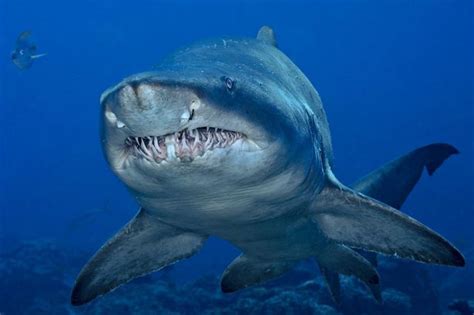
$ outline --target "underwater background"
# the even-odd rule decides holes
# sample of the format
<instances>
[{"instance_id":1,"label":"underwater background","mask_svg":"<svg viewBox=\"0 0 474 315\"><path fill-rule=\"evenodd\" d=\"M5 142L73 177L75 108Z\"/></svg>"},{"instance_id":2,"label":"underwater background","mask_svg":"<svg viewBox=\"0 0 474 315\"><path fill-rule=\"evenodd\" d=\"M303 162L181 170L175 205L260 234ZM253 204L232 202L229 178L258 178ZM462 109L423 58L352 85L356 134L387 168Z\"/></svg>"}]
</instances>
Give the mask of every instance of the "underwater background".
<instances>
[{"instance_id":1,"label":"underwater background","mask_svg":"<svg viewBox=\"0 0 474 315\"><path fill-rule=\"evenodd\" d=\"M0 0L0 231L0 314L388 314L472 314L474 306L474 191L473 0L404 0L226 1L96 0L68 1ZM198 255L151 275L136 280L85 306L75 307L69 305L71 287L81 267L102 244L132 217L138 207L133 198L109 169L102 154L99 138L99 97L102 92L128 75L149 70L171 52L197 40L222 37L254 37L261 25L270 25L275 31L280 49L300 67L319 92L328 116L333 140L336 171L340 180L348 184L386 162L415 148L435 142L445 142L453 145L462 153L449 158L431 178L425 173L405 204L402 210L443 235L464 253L467 267L455 268L426 265L392 258L380 258L380 268L384 305L377 304L366 289L353 278L343 277L342 305L334 305L314 263L307 261L280 279L230 295L220 294L219 275L240 252L227 242L212 237ZM12 62L10 55L19 33L30 30L39 52L48 54L35 61L30 69L20 70Z\"/></svg>"}]
</instances>

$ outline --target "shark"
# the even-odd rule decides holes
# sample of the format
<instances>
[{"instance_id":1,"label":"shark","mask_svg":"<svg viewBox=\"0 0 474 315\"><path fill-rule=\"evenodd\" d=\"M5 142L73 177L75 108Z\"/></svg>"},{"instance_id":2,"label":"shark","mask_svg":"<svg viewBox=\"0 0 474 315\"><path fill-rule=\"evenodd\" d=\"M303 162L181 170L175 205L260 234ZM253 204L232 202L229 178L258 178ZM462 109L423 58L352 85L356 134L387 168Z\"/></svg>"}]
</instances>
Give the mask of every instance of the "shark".
<instances>
[{"instance_id":1,"label":"shark","mask_svg":"<svg viewBox=\"0 0 474 315\"><path fill-rule=\"evenodd\" d=\"M434 143L418 148L383 165L350 186L340 182L335 175L332 144L328 122L319 94L306 76L279 48L273 29L264 25L255 38L229 38L203 41L181 49L168 57L152 71L132 75L105 91L101 97L101 139L104 155L112 171L125 185L140 206L135 217L102 246L80 272L72 289L71 302L75 306L85 304L136 278L159 270L197 253L211 235L227 240L242 252L223 272L220 285L223 293L230 293L274 279L289 271L302 260L313 259L326 279L330 291L336 302L340 296L339 275L354 276L367 285L376 300L381 301L380 277L376 269L376 253L430 264L465 266L464 255L441 235L399 210L425 170L432 175L441 164L458 150L450 144Z\"/></svg>"}]
</instances>

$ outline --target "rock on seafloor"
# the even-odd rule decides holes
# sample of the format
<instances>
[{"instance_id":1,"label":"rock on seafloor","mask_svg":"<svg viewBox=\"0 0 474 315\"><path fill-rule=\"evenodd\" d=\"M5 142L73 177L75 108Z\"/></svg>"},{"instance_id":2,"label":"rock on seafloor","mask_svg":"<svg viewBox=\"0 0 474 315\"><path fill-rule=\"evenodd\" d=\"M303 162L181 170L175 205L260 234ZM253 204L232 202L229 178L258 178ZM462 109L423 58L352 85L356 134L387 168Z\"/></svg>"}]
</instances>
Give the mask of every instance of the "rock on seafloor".
<instances>
[{"instance_id":1,"label":"rock on seafloor","mask_svg":"<svg viewBox=\"0 0 474 315\"><path fill-rule=\"evenodd\" d=\"M366 287L354 278L341 277L342 300L340 305L334 304L322 278L312 262L306 262L299 265L290 273L265 285L250 288L231 294L220 293L219 276L214 274L205 275L195 281L178 286L169 278L160 273L138 279L91 303L81 307L74 307L69 304L69 296L75 275L88 255L61 248L52 242L36 241L20 243L1 253L0 268L0 277L2 281L0 288L0 314L182 314L325 314L329 315L342 314L456 314L457 310L442 309L438 304L438 296L427 271L423 265L389 259L380 259L379 270L381 274L384 304L378 304L372 297Z\"/></svg>"}]
</instances>

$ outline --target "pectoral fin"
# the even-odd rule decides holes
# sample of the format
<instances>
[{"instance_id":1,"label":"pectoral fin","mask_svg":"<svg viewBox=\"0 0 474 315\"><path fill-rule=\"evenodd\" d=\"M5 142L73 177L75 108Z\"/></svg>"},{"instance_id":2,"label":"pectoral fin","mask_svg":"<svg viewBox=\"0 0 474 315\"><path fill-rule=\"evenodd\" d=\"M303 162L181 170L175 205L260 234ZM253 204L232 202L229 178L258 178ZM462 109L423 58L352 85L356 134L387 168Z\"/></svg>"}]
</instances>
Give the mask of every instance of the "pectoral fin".
<instances>
[{"instance_id":1,"label":"pectoral fin","mask_svg":"<svg viewBox=\"0 0 474 315\"><path fill-rule=\"evenodd\" d=\"M441 236L427 227L412 218L389 206L341 185L336 179L330 178L327 185L320 194L314 205L314 218L321 230L333 241L352 247L415 260L422 262L448 265L461 266L465 264L463 256L457 249Z\"/></svg>"},{"instance_id":2,"label":"pectoral fin","mask_svg":"<svg viewBox=\"0 0 474 315\"><path fill-rule=\"evenodd\" d=\"M82 270L77 279L71 295L71 304L80 305L88 302L135 278L142 276L193 255L201 248L207 237L167 225L140 210L138 214L97 252Z\"/></svg>"},{"instance_id":3,"label":"pectoral fin","mask_svg":"<svg viewBox=\"0 0 474 315\"><path fill-rule=\"evenodd\" d=\"M295 262L293 261L276 261L278 262L262 260L242 254L242 255L238 257L227 267L222 276L221 281L221 286L222 292L227 293L233 292L250 286L258 284L277 277L288 271L294 266Z\"/></svg>"},{"instance_id":4,"label":"pectoral fin","mask_svg":"<svg viewBox=\"0 0 474 315\"><path fill-rule=\"evenodd\" d=\"M384 203L399 210L419 180L425 168L427 169L429 175L431 176L443 162L453 154L458 154L459 152L456 148L448 144L442 143L434 143L416 149L378 168L360 179L351 186L354 190ZM376 253L359 251L360 253L376 267L377 265L377 258Z\"/></svg>"}]
</instances>

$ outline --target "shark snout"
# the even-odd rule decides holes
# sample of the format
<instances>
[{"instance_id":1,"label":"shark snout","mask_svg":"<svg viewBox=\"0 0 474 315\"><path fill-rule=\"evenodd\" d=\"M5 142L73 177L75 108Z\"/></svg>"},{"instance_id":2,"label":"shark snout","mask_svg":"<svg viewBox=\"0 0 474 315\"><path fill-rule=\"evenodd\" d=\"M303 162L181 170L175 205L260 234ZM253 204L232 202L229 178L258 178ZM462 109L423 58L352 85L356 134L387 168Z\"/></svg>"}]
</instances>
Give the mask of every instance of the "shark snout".
<instances>
[{"instance_id":1,"label":"shark snout","mask_svg":"<svg viewBox=\"0 0 474 315\"><path fill-rule=\"evenodd\" d=\"M115 87L105 92L101 99L106 102L109 106L114 107L116 111L131 111L133 112L150 110L154 106L158 106L160 97L159 96L160 89L164 89L156 85L142 83L139 81L130 81L132 82L122 83Z\"/></svg>"},{"instance_id":2,"label":"shark snout","mask_svg":"<svg viewBox=\"0 0 474 315\"><path fill-rule=\"evenodd\" d=\"M186 87L143 79L138 80L127 80L108 90L103 94L101 98L104 114L104 118L112 127L128 129L132 135L137 135L164 134L176 131L186 127L189 122L195 118L195 114L201 106L201 101L193 90Z\"/></svg>"},{"instance_id":3,"label":"shark snout","mask_svg":"<svg viewBox=\"0 0 474 315\"><path fill-rule=\"evenodd\" d=\"M139 84L135 82L125 84L121 84L104 92L101 98L101 102L104 108L104 114L105 118L110 125L114 125L118 128L122 128L125 127L125 119L128 114L126 113L138 112L143 110L143 103L140 98L140 93L144 92L139 90Z\"/></svg>"}]
</instances>

